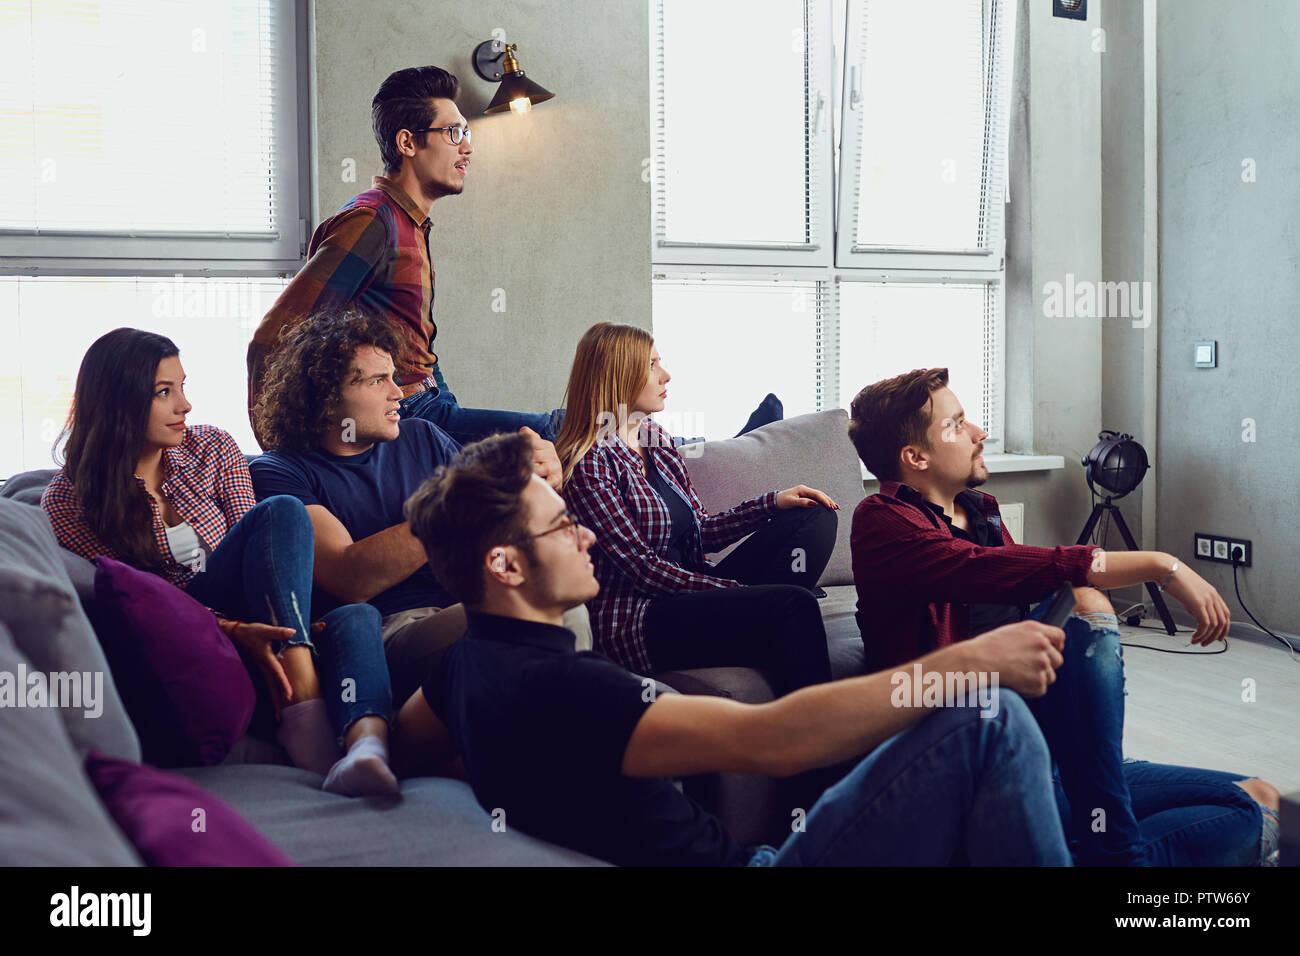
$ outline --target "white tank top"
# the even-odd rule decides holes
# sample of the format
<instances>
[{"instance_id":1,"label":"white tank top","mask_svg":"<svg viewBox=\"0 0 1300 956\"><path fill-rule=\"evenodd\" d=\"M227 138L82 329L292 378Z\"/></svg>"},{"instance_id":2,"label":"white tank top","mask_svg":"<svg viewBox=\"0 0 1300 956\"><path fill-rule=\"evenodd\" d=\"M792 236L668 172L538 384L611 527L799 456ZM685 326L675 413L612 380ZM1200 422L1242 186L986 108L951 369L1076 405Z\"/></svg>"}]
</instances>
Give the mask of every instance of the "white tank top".
<instances>
[{"instance_id":1,"label":"white tank top","mask_svg":"<svg viewBox=\"0 0 1300 956\"><path fill-rule=\"evenodd\" d=\"M168 545L173 559L176 563L193 567L197 562L200 566L194 570L201 570L202 561L206 556L200 539L192 526L188 521L165 529Z\"/></svg>"}]
</instances>

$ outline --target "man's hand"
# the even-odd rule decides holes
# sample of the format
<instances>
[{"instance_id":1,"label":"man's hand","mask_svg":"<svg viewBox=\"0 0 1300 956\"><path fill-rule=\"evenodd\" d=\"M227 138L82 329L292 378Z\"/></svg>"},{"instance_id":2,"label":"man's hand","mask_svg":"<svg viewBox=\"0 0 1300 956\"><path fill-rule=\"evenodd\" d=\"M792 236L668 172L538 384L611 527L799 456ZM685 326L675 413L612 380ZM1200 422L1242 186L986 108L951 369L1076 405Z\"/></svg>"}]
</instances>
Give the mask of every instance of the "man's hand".
<instances>
[{"instance_id":1,"label":"man's hand","mask_svg":"<svg viewBox=\"0 0 1300 956\"><path fill-rule=\"evenodd\" d=\"M1036 621L1027 620L997 628L970 640L968 650L974 654L976 670L997 673L1000 685L1011 688L1025 697L1041 697L1055 679L1055 671L1063 662L1062 650L1065 639L1064 630Z\"/></svg>"},{"instance_id":2,"label":"man's hand","mask_svg":"<svg viewBox=\"0 0 1300 956\"><path fill-rule=\"evenodd\" d=\"M776 508L783 510L798 507L810 507L820 504L833 510L839 510L838 504L822 491L802 485L793 487L777 493L776 500Z\"/></svg>"},{"instance_id":3,"label":"man's hand","mask_svg":"<svg viewBox=\"0 0 1300 956\"><path fill-rule=\"evenodd\" d=\"M1208 645L1225 637L1231 621L1230 611L1216 589L1185 564L1181 563L1164 589L1182 604L1197 622L1197 629L1192 638L1192 644Z\"/></svg>"},{"instance_id":4,"label":"man's hand","mask_svg":"<svg viewBox=\"0 0 1300 956\"><path fill-rule=\"evenodd\" d=\"M519 431L531 438L533 446L533 464L535 473L539 475L556 491L560 490L563 472L553 443L543 439L533 430L527 426L522 426Z\"/></svg>"}]
</instances>

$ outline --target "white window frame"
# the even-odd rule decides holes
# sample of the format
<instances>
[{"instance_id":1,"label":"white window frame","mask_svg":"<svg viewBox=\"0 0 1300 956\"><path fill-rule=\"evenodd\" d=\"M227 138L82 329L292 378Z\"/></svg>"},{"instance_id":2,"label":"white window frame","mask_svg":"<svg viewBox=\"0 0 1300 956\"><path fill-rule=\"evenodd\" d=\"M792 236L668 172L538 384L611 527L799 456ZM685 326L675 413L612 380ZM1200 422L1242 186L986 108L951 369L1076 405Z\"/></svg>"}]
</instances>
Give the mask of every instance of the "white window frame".
<instances>
[{"instance_id":1,"label":"white window frame","mask_svg":"<svg viewBox=\"0 0 1300 956\"><path fill-rule=\"evenodd\" d=\"M861 102L861 91L853 87L860 79L854 70L846 68L843 75L840 168L837 221L843 224L836 237L836 265L842 268L860 268L1003 272L1005 265L1004 205L1007 195L1009 116L1017 5L1015 0L983 0L984 41L993 40L983 56L982 76L987 92L982 178L984 195L981 205L983 241L979 249L941 250L894 249L878 246L859 246L856 242L860 215L855 203L863 154L861 149L864 114L855 104ZM844 56L847 65L852 51L860 50L864 43L863 33L867 18L860 12L871 0L849 0ZM992 185L1000 181L1005 185L996 196L991 195ZM990 131L1003 130L1002 136L992 136ZM998 43L999 32L1009 39Z\"/></svg>"},{"instance_id":2,"label":"white window frame","mask_svg":"<svg viewBox=\"0 0 1300 956\"><path fill-rule=\"evenodd\" d=\"M272 235L217 232L83 232L72 230L0 230L0 275L128 276L187 275L256 277L293 274L301 266L306 248L311 204L309 86L307 27L309 13L307 0L275 0L276 81L280 92L275 118L277 222L279 227Z\"/></svg>"},{"instance_id":3,"label":"white window frame","mask_svg":"<svg viewBox=\"0 0 1300 956\"><path fill-rule=\"evenodd\" d=\"M664 243L664 196L656 187L652 212L652 274L656 277L714 275L762 279L815 279L825 284L817 302L819 313L817 347L822 365L818 381L818 409L839 407L840 286L841 282L987 284L984 328L972 329L971 346L983 348L989 378L982 415L990 454L1001 452L1006 428L1004 203L1007 197L1009 111L1016 21L1016 0L984 0L985 39L994 36L992 47L996 62L985 56L984 79L991 88L986 102L984 179L988 193L999 180L1004 184L996 196L986 194L982 210L985 248L976 251L854 249L858 213L850 203L855 190L844 187L860 165L862 111L851 109L852 71L844 69L841 112L839 180L835 181L833 125L828 119L816 124L809 151L827 160L820 167L827 181L810 181L813 199L838 193L833 216L822 216L820 236L830 231L830 242L775 248L746 245ZM809 103L824 95L834 71L832 0L807 0L808 54L822 65L818 89L810 90ZM652 123L662 95L662 0L651 0ZM847 65L864 18L858 14L863 0L848 0L844 61ZM664 182L662 126L652 132L652 161L656 184ZM1000 27L1005 38L1000 44L992 32ZM995 76L1003 80L995 86L990 81Z\"/></svg>"}]
</instances>

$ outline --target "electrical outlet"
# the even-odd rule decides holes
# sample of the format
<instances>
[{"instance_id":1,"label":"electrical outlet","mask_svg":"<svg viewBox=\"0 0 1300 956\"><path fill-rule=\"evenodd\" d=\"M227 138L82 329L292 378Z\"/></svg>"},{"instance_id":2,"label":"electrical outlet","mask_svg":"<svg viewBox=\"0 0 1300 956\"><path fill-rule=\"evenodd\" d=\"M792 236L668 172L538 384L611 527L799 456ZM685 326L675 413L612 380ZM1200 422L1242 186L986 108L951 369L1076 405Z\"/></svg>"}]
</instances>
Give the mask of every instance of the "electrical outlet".
<instances>
[{"instance_id":1,"label":"electrical outlet","mask_svg":"<svg viewBox=\"0 0 1300 956\"><path fill-rule=\"evenodd\" d=\"M1197 559L1232 565L1234 549L1240 549L1241 556L1236 563L1244 567L1252 566L1253 543L1247 539L1240 539L1216 536L1196 531L1194 535L1194 544L1193 553Z\"/></svg>"}]
</instances>

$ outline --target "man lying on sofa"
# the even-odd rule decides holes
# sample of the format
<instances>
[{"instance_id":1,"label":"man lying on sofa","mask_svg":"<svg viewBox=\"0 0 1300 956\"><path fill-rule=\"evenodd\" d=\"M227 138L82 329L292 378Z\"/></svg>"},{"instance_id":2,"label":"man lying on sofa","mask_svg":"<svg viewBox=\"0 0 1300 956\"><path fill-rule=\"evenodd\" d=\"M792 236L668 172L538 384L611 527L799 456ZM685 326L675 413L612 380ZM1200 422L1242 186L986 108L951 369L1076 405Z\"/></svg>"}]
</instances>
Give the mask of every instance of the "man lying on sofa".
<instances>
[{"instance_id":1,"label":"man lying on sofa","mask_svg":"<svg viewBox=\"0 0 1300 956\"><path fill-rule=\"evenodd\" d=\"M270 449L249 466L258 499L286 493L304 502L315 533L314 574L317 602L372 603L381 611L384 646L395 701L401 702L414 691L446 646L465 631L465 615L429 572L420 543L411 535L403 515L404 502L438 466L451 460L460 447L441 427L420 418L399 419L400 388L394 382L394 359L402 345L389 323L355 310L320 312L290 329L271 360L257 413L260 430ZM561 469L552 444L526 428L536 473L557 485ZM572 627L587 628L586 611L578 609Z\"/></svg>"},{"instance_id":2,"label":"man lying on sofa","mask_svg":"<svg viewBox=\"0 0 1300 956\"><path fill-rule=\"evenodd\" d=\"M1154 581L1186 607L1198 623L1193 642L1208 644L1224 638L1230 612L1214 588L1171 555L1159 552L1106 553L1091 545L1045 548L1016 545L1003 525L995 497L973 489L989 477L981 453L986 432L968 418L948 383L947 368L912 371L865 387L851 403L849 435L866 467L880 480L880 491L863 499L853 517L851 543L859 622L869 666L886 667L1025 618L1028 605L1066 584L1075 586L1076 610L1065 626L1064 665L1054 686L1031 706L1059 768L1058 800L1063 823L1079 863L1118 865L1250 865L1275 856L1277 792L1269 783L1232 774L1124 760L1121 751L1125 691L1120 637L1113 607L1098 590Z\"/></svg>"},{"instance_id":3,"label":"man lying on sofa","mask_svg":"<svg viewBox=\"0 0 1300 956\"><path fill-rule=\"evenodd\" d=\"M562 626L564 612L599 592L588 552L596 536L571 518L561 497L532 471L532 446L524 435L501 435L466 446L451 466L436 473L407 504L407 515L438 579L468 607L469 631L445 652L441 666L401 708L394 747L418 745L448 726L478 801L497 823L623 865L945 864L956 859L976 864L1068 864L1069 857L1054 806L1046 746L1020 695L1041 695L1053 678L1064 633L1039 622L1021 622L927 656L917 663L923 672L999 672L1002 686L990 708L960 704L936 710L893 703L891 674L883 673L804 688L768 704L752 705L714 696L655 695L655 682L630 673L596 652L574 652L574 635ZM820 797L781 847L741 848L718 820L674 787L673 776L719 771L754 772L780 776L836 763L865 754L848 776Z\"/></svg>"}]
</instances>

